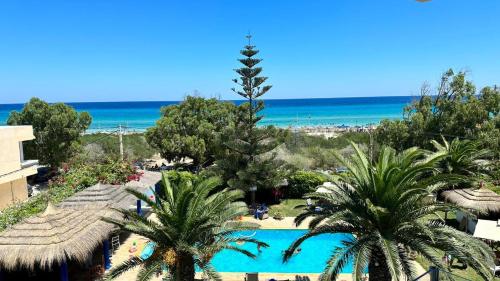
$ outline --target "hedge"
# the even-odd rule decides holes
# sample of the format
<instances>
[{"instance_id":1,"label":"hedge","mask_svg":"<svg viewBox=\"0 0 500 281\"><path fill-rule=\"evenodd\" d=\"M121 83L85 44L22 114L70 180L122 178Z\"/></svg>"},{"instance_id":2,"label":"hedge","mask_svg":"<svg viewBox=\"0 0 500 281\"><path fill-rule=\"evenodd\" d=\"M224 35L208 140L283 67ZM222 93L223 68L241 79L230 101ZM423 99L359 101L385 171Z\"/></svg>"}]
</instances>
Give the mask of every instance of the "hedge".
<instances>
[{"instance_id":1,"label":"hedge","mask_svg":"<svg viewBox=\"0 0 500 281\"><path fill-rule=\"evenodd\" d=\"M301 198L307 193L315 191L317 187L327 181L327 177L326 176L316 172L306 171L297 171L292 174L288 179L288 188L286 189L286 193L287 197L292 198Z\"/></svg>"},{"instance_id":2,"label":"hedge","mask_svg":"<svg viewBox=\"0 0 500 281\"><path fill-rule=\"evenodd\" d=\"M61 174L55 177L53 181L49 181L48 186L48 191L30 198L26 201L17 203L1 211L0 218L0 231L15 224L28 217L35 215L44 211L49 201L55 204L59 203L72 195L76 192L93 185L99 182L107 184L122 184L132 179L137 179L137 173L129 163L118 161L119 162L109 161L107 163L101 164L80 164L65 168Z\"/></svg>"}]
</instances>

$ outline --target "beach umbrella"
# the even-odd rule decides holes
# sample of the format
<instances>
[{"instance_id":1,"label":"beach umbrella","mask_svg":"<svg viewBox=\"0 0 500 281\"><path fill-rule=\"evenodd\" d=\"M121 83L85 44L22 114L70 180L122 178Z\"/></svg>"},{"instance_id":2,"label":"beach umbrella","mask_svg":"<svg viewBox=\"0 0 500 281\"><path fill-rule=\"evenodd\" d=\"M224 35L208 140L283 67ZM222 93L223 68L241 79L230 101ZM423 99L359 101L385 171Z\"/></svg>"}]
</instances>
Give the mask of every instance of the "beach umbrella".
<instances>
[{"instance_id":1,"label":"beach umbrella","mask_svg":"<svg viewBox=\"0 0 500 281\"><path fill-rule=\"evenodd\" d=\"M500 196L494 192L486 188L472 189L474 188L469 188L465 189L457 189L449 190L442 192L442 195L446 201L450 202L467 209L475 210L481 213L500 212Z\"/></svg>"},{"instance_id":2,"label":"beach umbrella","mask_svg":"<svg viewBox=\"0 0 500 281\"><path fill-rule=\"evenodd\" d=\"M458 189L450 190L442 192L442 195L446 201L453 203L464 208L469 209L478 213L488 213L492 212L496 213L500 212L500 196L494 192L486 188L480 188L476 189L470 188L465 189ZM469 216L465 214L465 231L467 232L469 229Z\"/></svg>"},{"instance_id":3,"label":"beach umbrella","mask_svg":"<svg viewBox=\"0 0 500 281\"><path fill-rule=\"evenodd\" d=\"M0 233L0 263L3 269L13 270L21 268L33 270L38 266L43 269L50 269L55 265L65 264L69 259L83 263L93 254L94 250L116 230L115 226L100 220L104 216L111 216L118 213L109 209L76 209L55 207L49 203L45 211L38 215L27 218Z\"/></svg>"}]
</instances>

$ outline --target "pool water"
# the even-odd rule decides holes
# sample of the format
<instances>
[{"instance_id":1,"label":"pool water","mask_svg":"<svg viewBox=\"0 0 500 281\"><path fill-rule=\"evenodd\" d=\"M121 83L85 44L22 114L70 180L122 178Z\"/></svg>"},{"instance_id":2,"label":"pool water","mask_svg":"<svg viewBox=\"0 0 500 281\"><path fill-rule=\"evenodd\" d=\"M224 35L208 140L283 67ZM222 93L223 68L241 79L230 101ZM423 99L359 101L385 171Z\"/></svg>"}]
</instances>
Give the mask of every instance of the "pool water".
<instances>
[{"instance_id":1,"label":"pool water","mask_svg":"<svg viewBox=\"0 0 500 281\"><path fill-rule=\"evenodd\" d=\"M250 231L242 231L236 235L248 236L269 244L269 248L262 248L260 254L255 244L251 243L246 243L239 246L257 255L257 259L252 259L238 252L228 250L224 250L213 257L212 263L218 272L259 272L288 273L320 273L324 270L326 263L336 246L342 246L342 241L348 241L352 239L352 235L348 234L324 234L309 239L302 243L300 252L296 254L286 263L282 263L282 252L288 248L292 242L307 232L307 230L254 230ZM343 268L342 273L352 273L352 262L350 262Z\"/></svg>"}]
</instances>

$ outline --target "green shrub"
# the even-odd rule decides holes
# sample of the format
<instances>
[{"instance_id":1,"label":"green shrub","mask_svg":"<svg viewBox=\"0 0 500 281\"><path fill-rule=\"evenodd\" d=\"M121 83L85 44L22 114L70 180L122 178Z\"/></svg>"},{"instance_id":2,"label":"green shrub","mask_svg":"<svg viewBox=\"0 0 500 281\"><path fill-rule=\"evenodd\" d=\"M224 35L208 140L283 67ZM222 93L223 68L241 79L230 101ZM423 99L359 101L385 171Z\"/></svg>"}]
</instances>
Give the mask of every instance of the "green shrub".
<instances>
[{"instance_id":1,"label":"green shrub","mask_svg":"<svg viewBox=\"0 0 500 281\"><path fill-rule=\"evenodd\" d=\"M277 220L281 220L284 219L284 215L280 212L276 212L273 216L273 218Z\"/></svg>"},{"instance_id":2,"label":"green shrub","mask_svg":"<svg viewBox=\"0 0 500 281\"><path fill-rule=\"evenodd\" d=\"M297 169L309 170L322 169L332 169L338 166L334 153L336 151L341 152L349 148L350 141L354 142L364 147L368 147L370 143L370 135L365 132L348 132L340 134L336 137L326 138L322 136L317 136L309 135L300 132L296 133L291 132L284 138L285 144L276 150L278 159L282 160ZM373 149L377 149L376 143Z\"/></svg>"},{"instance_id":3,"label":"green shrub","mask_svg":"<svg viewBox=\"0 0 500 281\"><path fill-rule=\"evenodd\" d=\"M81 137L82 146L80 152L77 156L85 160L90 161L104 159L102 158L110 157L118 159L119 157L119 138L117 134L96 133L94 134L88 134ZM127 134L123 135L124 154L125 158L131 161L139 160L149 158L151 158L157 151L148 144L143 133L134 133L132 134Z\"/></svg>"},{"instance_id":4,"label":"green shrub","mask_svg":"<svg viewBox=\"0 0 500 281\"><path fill-rule=\"evenodd\" d=\"M52 185L66 185L74 189L79 190L98 183L98 182L106 184L122 184L134 179L135 171L131 164L125 161L116 161L108 159L103 163L96 163L92 164L80 163L74 163L63 169L63 172L53 180Z\"/></svg>"},{"instance_id":5,"label":"green shrub","mask_svg":"<svg viewBox=\"0 0 500 281\"><path fill-rule=\"evenodd\" d=\"M47 206L48 201L57 204L74 194L76 190L67 185L51 185L46 193L29 198L27 201L19 202L4 209L0 215L0 231L1 231L8 227L17 223L26 218L44 211Z\"/></svg>"},{"instance_id":6,"label":"green shrub","mask_svg":"<svg viewBox=\"0 0 500 281\"><path fill-rule=\"evenodd\" d=\"M181 171L171 170L173 171L169 171L163 172L171 183L177 185L190 181L190 182L194 182L198 180L199 176L196 175L190 172L185 171Z\"/></svg>"},{"instance_id":7,"label":"green shrub","mask_svg":"<svg viewBox=\"0 0 500 281\"><path fill-rule=\"evenodd\" d=\"M55 204L59 203L72 195L76 192L98 183L99 182L107 184L123 184L133 179L137 179L137 175L134 169L129 163L120 161L112 161L108 160L106 163L90 165L91 164L76 164L64 168L60 175L49 181L48 192L30 198L26 201L17 203L3 210L0 216L0 231L10 226L19 222L25 218L32 216L44 211L49 201Z\"/></svg>"},{"instance_id":8,"label":"green shrub","mask_svg":"<svg viewBox=\"0 0 500 281\"><path fill-rule=\"evenodd\" d=\"M326 176L315 172L307 171L297 171L290 176L288 180L288 187L286 193L289 198L302 198L304 194L315 191L317 187L327 180Z\"/></svg>"},{"instance_id":9,"label":"green shrub","mask_svg":"<svg viewBox=\"0 0 500 281\"><path fill-rule=\"evenodd\" d=\"M360 144L369 144L370 137L368 132L351 132L339 133L339 135L335 137L330 138L326 138L322 136L307 135L306 133L298 132L296 133L291 133L286 137L285 142L286 147L292 152L300 152L301 149L305 148L314 147L318 147L324 149L340 149L344 148L348 146L350 141Z\"/></svg>"}]
</instances>

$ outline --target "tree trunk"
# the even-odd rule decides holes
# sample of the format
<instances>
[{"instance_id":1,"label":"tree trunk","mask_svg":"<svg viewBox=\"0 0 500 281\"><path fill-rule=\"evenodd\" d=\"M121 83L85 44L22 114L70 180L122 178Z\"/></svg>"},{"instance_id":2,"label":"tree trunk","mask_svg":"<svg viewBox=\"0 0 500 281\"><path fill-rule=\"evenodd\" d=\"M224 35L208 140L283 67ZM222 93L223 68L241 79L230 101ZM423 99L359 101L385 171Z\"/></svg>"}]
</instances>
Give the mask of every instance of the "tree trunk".
<instances>
[{"instance_id":1,"label":"tree trunk","mask_svg":"<svg viewBox=\"0 0 500 281\"><path fill-rule=\"evenodd\" d=\"M372 255L370 259L368 267L369 279L371 281L391 281L391 276L388 269L385 257L382 253L381 250L375 249L377 250L372 251Z\"/></svg>"},{"instance_id":2,"label":"tree trunk","mask_svg":"<svg viewBox=\"0 0 500 281\"><path fill-rule=\"evenodd\" d=\"M195 270L193 257L189 254L185 253L180 253L182 254L178 254L177 258L175 274L175 280L178 281L194 281L195 274Z\"/></svg>"}]
</instances>

